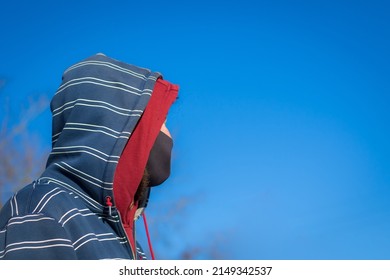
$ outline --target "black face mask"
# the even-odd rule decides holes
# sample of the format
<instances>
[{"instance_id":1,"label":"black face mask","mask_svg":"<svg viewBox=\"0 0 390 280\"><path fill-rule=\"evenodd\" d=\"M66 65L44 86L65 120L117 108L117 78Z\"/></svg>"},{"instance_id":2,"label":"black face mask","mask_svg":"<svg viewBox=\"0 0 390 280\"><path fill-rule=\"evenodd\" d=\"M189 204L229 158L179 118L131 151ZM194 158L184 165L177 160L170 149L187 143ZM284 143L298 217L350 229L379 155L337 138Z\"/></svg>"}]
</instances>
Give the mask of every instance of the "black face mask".
<instances>
[{"instance_id":1,"label":"black face mask","mask_svg":"<svg viewBox=\"0 0 390 280\"><path fill-rule=\"evenodd\" d=\"M173 145L172 139L164 133L160 131L151 150L148 161L146 166L149 176L149 186L156 186L162 184L170 175L171 157L171 153Z\"/></svg>"}]
</instances>

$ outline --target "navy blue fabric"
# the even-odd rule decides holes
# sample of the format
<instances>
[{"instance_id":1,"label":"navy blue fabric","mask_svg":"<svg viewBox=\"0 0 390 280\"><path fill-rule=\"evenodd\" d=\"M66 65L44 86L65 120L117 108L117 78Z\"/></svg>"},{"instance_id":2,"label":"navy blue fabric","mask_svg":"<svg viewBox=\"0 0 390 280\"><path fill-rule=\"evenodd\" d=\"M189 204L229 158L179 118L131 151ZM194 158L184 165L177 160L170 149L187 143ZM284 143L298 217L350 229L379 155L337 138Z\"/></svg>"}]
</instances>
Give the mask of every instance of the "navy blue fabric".
<instances>
[{"instance_id":1,"label":"navy blue fabric","mask_svg":"<svg viewBox=\"0 0 390 280\"><path fill-rule=\"evenodd\" d=\"M45 170L41 177L15 194L4 206L0 213L0 259L134 259L136 248L131 248L114 203L110 208L104 203L107 196L113 197L113 183L115 170L123 150L143 112L151 96L156 80L160 77L159 73L118 61L104 55L98 54L69 67L64 73L62 82L50 103L53 117L52 130L52 150Z\"/></svg>"}]
</instances>

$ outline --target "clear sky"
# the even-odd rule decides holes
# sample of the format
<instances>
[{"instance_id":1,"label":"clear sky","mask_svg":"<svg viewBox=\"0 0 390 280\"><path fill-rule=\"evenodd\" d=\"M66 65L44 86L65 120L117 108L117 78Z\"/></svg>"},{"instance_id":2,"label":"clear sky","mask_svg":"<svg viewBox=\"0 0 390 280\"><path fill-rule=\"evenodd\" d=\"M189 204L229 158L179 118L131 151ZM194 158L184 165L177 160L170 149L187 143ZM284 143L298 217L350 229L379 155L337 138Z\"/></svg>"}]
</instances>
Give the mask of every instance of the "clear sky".
<instances>
[{"instance_id":1,"label":"clear sky","mask_svg":"<svg viewBox=\"0 0 390 280\"><path fill-rule=\"evenodd\" d=\"M200 250L199 258L206 258L216 251L231 259L390 259L390 109L390 4L386 1L246 1L98 1L3 1L0 10L0 78L7 80L1 93L10 99L13 114L27 104L25 100L44 94L51 97L61 80L61 74L68 66L95 53L102 52L114 58L162 72L165 79L180 85L180 97L170 112L168 125L175 139L172 177L162 186L153 191L148 211L153 232L159 229L159 236L154 234L156 254L166 258L179 258L180 250L187 247ZM51 115L48 108L30 127L31 133L40 135L40 149L50 147ZM171 220L156 221L162 215L172 217L166 209L179 209Z\"/></svg>"}]
</instances>

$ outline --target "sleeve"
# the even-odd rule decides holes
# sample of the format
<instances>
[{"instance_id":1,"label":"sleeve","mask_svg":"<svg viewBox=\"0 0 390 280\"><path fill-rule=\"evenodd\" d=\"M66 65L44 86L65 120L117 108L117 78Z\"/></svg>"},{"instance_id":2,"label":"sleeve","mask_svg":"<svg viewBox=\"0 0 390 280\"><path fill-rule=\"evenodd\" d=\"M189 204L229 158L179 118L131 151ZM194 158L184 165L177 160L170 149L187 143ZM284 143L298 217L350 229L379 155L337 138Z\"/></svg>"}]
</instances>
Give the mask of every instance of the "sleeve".
<instances>
[{"instance_id":1,"label":"sleeve","mask_svg":"<svg viewBox=\"0 0 390 280\"><path fill-rule=\"evenodd\" d=\"M10 219L4 228L0 230L0 259L19 260L45 260L54 259L58 260L71 259L78 259L71 241L63 228L54 218L46 216L43 214L28 214L30 215L19 216L15 216Z\"/></svg>"}]
</instances>

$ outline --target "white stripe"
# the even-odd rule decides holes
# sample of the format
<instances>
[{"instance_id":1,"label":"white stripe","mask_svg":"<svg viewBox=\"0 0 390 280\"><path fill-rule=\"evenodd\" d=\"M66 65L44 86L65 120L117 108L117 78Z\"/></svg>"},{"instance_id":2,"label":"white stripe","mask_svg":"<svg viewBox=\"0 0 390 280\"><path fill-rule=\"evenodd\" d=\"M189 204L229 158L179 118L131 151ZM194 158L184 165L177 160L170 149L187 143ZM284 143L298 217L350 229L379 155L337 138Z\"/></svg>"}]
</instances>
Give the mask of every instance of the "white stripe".
<instances>
[{"instance_id":1,"label":"white stripe","mask_svg":"<svg viewBox=\"0 0 390 280\"><path fill-rule=\"evenodd\" d=\"M77 250L82 246L91 241L95 241L94 240L98 241L98 238L94 237L94 238L89 239L85 241L78 246L74 248L75 252Z\"/></svg>"},{"instance_id":2,"label":"white stripe","mask_svg":"<svg viewBox=\"0 0 390 280\"><path fill-rule=\"evenodd\" d=\"M119 137L112 134L106 132L102 130L87 129L83 128L76 128L70 127L66 127L62 130L68 130L85 131L94 132L98 133L102 133L106 135L116 139L119 138Z\"/></svg>"},{"instance_id":3,"label":"white stripe","mask_svg":"<svg viewBox=\"0 0 390 280\"><path fill-rule=\"evenodd\" d=\"M95 61L91 60L92 61L81 62L74 65L68 68L64 73L64 74L70 71L79 67L91 65L98 65L108 67L118 71L120 71L131 75L142 79L144 80L149 79L155 79L157 78L153 76L149 76L148 78L144 75L133 71L108 62L99 61Z\"/></svg>"},{"instance_id":4,"label":"white stripe","mask_svg":"<svg viewBox=\"0 0 390 280\"><path fill-rule=\"evenodd\" d=\"M48 177L42 177L38 180L49 180L49 184L50 183L52 182L59 185L69 190L74 192L82 198L83 200L94 208L100 211L102 211L103 205L94 200L90 197L87 195L86 195L70 185L64 182L54 178Z\"/></svg>"},{"instance_id":5,"label":"white stripe","mask_svg":"<svg viewBox=\"0 0 390 280\"><path fill-rule=\"evenodd\" d=\"M89 216L95 215L94 213L80 214L82 213L77 213L71 216L62 223L62 227L64 227L65 224L70 220L76 216L80 215L84 217Z\"/></svg>"},{"instance_id":6,"label":"white stripe","mask_svg":"<svg viewBox=\"0 0 390 280\"><path fill-rule=\"evenodd\" d=\"M117 216L116 216L112 218L115 218L113 219L104 217L99 217L100 220L104 219L104 220L115 223L119 223L120 221L118 219L114 219L117 218Z\"/></svg>"},{"instance_id":7,"label":"white stripe","mask_svg":"<svg viewBox=\"0 0 390 280\"><path fill-rule=\"evenodd\" d=\"M33 246L28 246L17 248L7 250L3 255L0 255L0 258L2 258L8 253L14 251L24 250L29 249L41 249L55 247L68 247L73 248L73 246L69 244L54 244L52 245L39 246L31 247Z\"/></svg>"},{"instance_id":8,"label":"white stripe","mask_svg":"<svg viewBox=\"0 0 390 280\"><path fill-rule=\"evenodd\" d=\"M59 219L58 223L61 223L62 219L71 212L75 210L80 210L78 208L74 208L68 211Z\"/></svg>"},{"instance_id":9,"label":"white stripe","mask_svg":"<svg viewBox=\"0 0 390 280\"><path fill-rule=\"evenodd\" d=\"M75 245L83 239L88 236L100 237L101 236L110 235L114 236L114 234L112 233L107 233L97 234L93 233L90 233L86 234L82 236L78 239L72 244L74 246Z\"/></svg>"},{"instance_id":10,"label":"white stripe","mask_svg":"<svg viewBox=\"0 0 390 280\"><path fill-rule=\"evenodd\" d=\"M128 243L127 237L117 237L117 241L118 240L120 244L124 244Z\"/></svg>"},{"instance_id":11,"label":"white stripe","mask_svg":"<svg viewBox=\"0 0 390 280\"><path fill-rule=\"evenodd\" d=\"M95 125L83 123L67 123L65 128L63 129L83 129L76 126L81 126L97 128L101 128L107 130L116 134L120 136L118 137L123 137L119 135L124 134L129 135L124 137L130 137L129 136L131 135L131 132L123 131L122 132L116 131L110 128L105 126ZM90 147L86 146L73 146L76 147L86 147L98 152L108 157L110 156ZM54 141L54 138L58 137L62 132L60 132L52 136L52 140ZM107 131L106 134L111 135ZM95 131L101 131L99 130L92 130ZM58 150L61 147L57 147Z\"/></svg>"},{"instance_id":12,"label":"white stripe","mask_svg":"<svg viewBox=\"0 0 390 280\"><path fill-rule=\"evenodd\" d=\"M37 209L42 202L46 197L47 196L53 192L59 189L57 186L56 188L55 188L49 192L44 195L38 203L34 210L33 209L32 213L35 213Z\"/></svg>"},{"instance_id":13,"label":"white stripe","mask_svg":"<svg viewBox=\"0 0 390 280\"><path fill-rule=\"evenodd\" d=\"M66 193L65 191L61 190L60 191L50 196L43 205L38 212L39 213L40 213L49 201L55 196L56 196L61 193Z\"/></svg>"},{"instance_id":14,"label":"white stripe","mask_svg":"<svg viewBox=\"0 0 390 280\"><path fill-rule=\"evenodd\" d=\"M64 154L81 153L86 153L96 157L97 158L98 158L106 162L111 163L116 163L117 165L118 161L112 160L107 160L92 153L88 151L84 150L75 150L73 151L56 152L52 152L49 154Z\"/></svg>"},{"instance_id":15,"label":"white stripe","mask_svg":"<svg viewBox=\"0 0 390 280\"><path fill-rule=\"evenodd\" d=\"M27 218L40 217L42 217L42 214L28 214L28 215L16 217L13 217L8 221L19 220Z\"/></svg>"},{"instance_id":16,"label":"white stripe","mask_svg":"<svg viewBox=\"0 0 390 280\"><path fill-rule=\"evenodd\" d=\"M87 211L91 211L90 210L86 208L84 209L72 208L74 209L72 209L67 212L59 219L58 223L61 223L62 219L71 212L75 210L79 212Z\"/></svg>"},{"instance_id":17,"label":"white stripe","mask_svg":"<svg viewBox=\"0 0 390 280\"><path fill-rule=\"evenodd\" d=\"M127 92L131 94L139 96L144 95L151 95L151 92L144 92L140 94L140 93L135 92L132 90L130 90L123 88L115 86L107 85L102 83L90 81L82 81L78 82L75 82L64 87L56 92L55 95L59 94L60 93L66 89L70 87L77 86L83 84L91 84L103 87L110 88L122 91Z\"/></svg>"},{"instance_id":18,"label":"white stripe","mask_svg":"<svg viewBox=\"0 0 390 280\"><path fill-rule=\"evenodd\" d=\"M129 117L137 117L142 115L140 114L136 114L122 113L114 110L108 107L101 105L93 105L82 103L77 103L72 106L67 107L65 108L61 111L55 114L53 114L53 117L55 117L61 114L66 110L68 110L73 108L76 106L81 106L97 108L101 108L106 109L115 113L119 115L121 115Z\"/></svg>"},{"instance_id":19,"label":"white stripe","mask_svg":"<svg viewBox=\"0 0 390 280\"><path fill-rule=\"evenodd\" d=\"M8 226L18 224L22 224L30 222L35 222L43 220L54 220L53 218L47 217L41 217L43 218L35 219L28 220L17 222L10 222L8 225Z\"/></svg>"},{"instance_id":20,"label":"white stripe","mask_svg":"<svg viewBox=\"0 0 390 280\"><path fill-rule=\"evenodd\" d=\"M109 233L104 233L96 234L97 237L107 236L111 235L112 236L116 236L112 233L108 232Z\"/></svg>"},{"instance_id":21,"label":"white stripe","mask_svg":"<svg viewBox=\"0 0 390 280\"><path fill-rule=\"evenodd\" d=\"M104 258L100 259L97 260L128 260L130 259L118 258Z\"/></svg>"},{"instance_id":22,"label":"white stripe","mask_svg":"<svg viewBox=\"0 0 390 280\"><path fill-rule=\"evenodd\" d=\"M18 204L16 198L16 193L14 196L15 205L16 215L19 215L18 206Z\"/></svg>"},{"instance_id":23,"label":"white stripe","mask_svg":"<svg viewBox=\"0 0 390 280\"><path fill-rule=\"evenodd\" d=\"M70 80L65 83L64 83L57 89L60 90L70 84L77 81L90 80L98 81L98 82L110 84L119 85L129 89L137 91L140 93L147 91L152 92L152 90L148 89L140 89L121 82L105 80L90 76L86 76L86 77L77 78Z\"/></svg>"},{"instance_id":24,"label":"white stripe","mask_svg":"<svg viewBox=\"0 0 390 280\"><path fill-rule=\"evenodd\" d=\"M107 238L99 239L97 240L101 242L104 241L110 241L114 240L117 241L117 238L115 237L111 237L113 238ZM79 247L81 246L80 244Z\"/></svg>"},{"instance_id":25,"label":"white stripe","mask_svg":"<svg viewBox=\"0 0 390 280\"><path fill-rule=\"evenodd\" d=\"M90 234L85 235L77 240L77 241L72 244L74 248L74 250L77 250L82 246L91 241L100 241L98 242L106 241L110 241L114 240L117 241L117 239L116 237L108 238L99 239L100 236L109 235L113 236L113 234L111 233L103 234L99 234L95 235L94 233L90 233ZM75 248L75 244L76 244L85 237L92 235L95 237L92 237L86 240L76 247Z\"/></svg>"},{"instance_id":26,"label":"white stripe","mask_svg":"<svg viewBox=\"0 0 390 280\"><path fill-rule=\"evenodd\" d=\"M63 132L60 132L54 135L52 135L52 139L55 138L61 134Z\"/></svg>"},{"instance_id":27,"label":"white stripe","mask_svg":"<svg viewBox=\"0 0 390 280\"><path fill-rule=\"evenodd\" d=\"M146 77L146 76L135 72L130 70L108 62L98 61L94 61L90 60L92 61L81 62L74 65L68 68L64 73L64 74L68 72L77 68L85 66L94 65L105 66L113 69L119 71L127 73L131 75L136 76L139 78L143 78L145 81Z\"/></svg>"},{"instance_id":28,"label":"white stripe","mask_svg":"<svg viewBox=\"0 0 390 280\"><path fill-rule=\"evenodd\" d=\"M117 138L128 139L129 139L129 138L131 134L132 133L126 132L122 132L128 134L128 136L122 135ZM58 139L53 139L55 138L53 135L52 140L53 138L52 142L53 144L57 142ZM62 147L55 147L55 149L59 149ZM62 133L63 132L59 133L58 134L57 136ZM116 156L109 156L112 157L118 157ZM108 162L110 162L109 160Z\"/></svg>"},{"instance_id":29,"label":"white stripe","mask_svg":"<svg viewBox=\"0 0 390 280\"><path fill-rule=\"evenodd\" d=\"M76 103L72 106L70 106L63 109L61 111L54 114L53 113L53 117L55 117L61 114L66 110L68 110L73 108L76 106L81 106L97 108L101 108L106 109L115 113L119 115L128 116L142 116L139 114L121 113L122 112L115 111L115 110L103 105L94 105L83 103Z\"/></svg>"},{"instance_id":30,"label":"white stripe","mask_svg":"<svg viewBox=\"0 0 390 280\"><path fill-rule=\"evenodd\" d=\"M123 134L121 133L131 134L128 132L121 132L117 131L105 126L95 125L84 123L73 123L69 122L65 124L68 126L72 126L70 125L76 126L80 126L93 127L105 129L112 132L116 134Z\"/></svg>"},{"instance_id":31,"label":"white stripe","mask_svg":"<svg viewBox=\"0 0 390 280\"><path fill-rule=\"evenodd\" d=\"M60 165L56 163L54 164L56 165L62 169L72 174L85 181L102 189L108 190L112 190L112 187L109 188L105 187L102 186L87 179L71 171Z\"/></svg>"},{"instance_id":32,"label":"white stripe","mask_svg":"<svg viewBox=\"0 0 390 280\"><path fill-rule=\"evenodd\" d=\"M70 245L71 243L72 242L68 239L65 239L58 238L54 239L50 239L35 241L26 241L18 242L9 244L4 248L7 248L13 246L25 244L34 244L47 243L56 241L60 241L69 242Z\"/></svg>"},{"instance_id":33,"label":"white stripe","mask_svg":"<svg viewBox=\"0 0 390 280\"><path fill-rule=\"evenodd\" d=\"M53 113L73 103L80 102L78 101L93 103L100 103L104 105L108 105L108 107L112 107L115 109L127 112L141 112L144 110L139 110L135 109L133 110L121 107L116 106L110 103L99 100L87 99L86 99L79 98L72 101L70 101L57 108L53 110Z\"/></svg>"},{"instance_id":34,"label":"white stripe","mask_svg":"<svg viewBox=\"0 0 390 280\"><path fill-rule=\"evenodd\" d=\"M81 240L86 237L91 235L95 236L95 234L93 233L89 233L87 234L82 236L78 239L72 244L73 246L79 242Z\"/></svg>"},{"instance_id":35,"label":"white stripe","mask_svg":"<svg viewBox=\"0 0 390 280\"><path fill-rule=\"evenodd\" d=\"M108 185L113 185L113 183L111 182L105 182L88 174L81 171L71 166L65 162L60 162L69 168L86 176L103 184Z\"/></svg>"},{"instance_id":36,"label":"white stripe","mask_svg":"<svg viewBox=\"0 0 390 280\"><path fill-rule=\"evenodd\" d=\"M107 154L102 152L102 151L96 149L89 146L63 146L61 147L54 147L53 150L67 149L82 148L86 148L92 150L101 154L109 158L110 157L114 158L118 158L119 160L120 156L116 156L110 155Z\"/></svg>"},{"instance_id":37,"label":"white stripe","mask_svg":"<svg viewBox=\"0 0 390 280\"><path fill-rule=\"evenodd\" d=\"M119 215L110 215L112 216L107 216L112 218L114 219L116 220L112 220L110 221L117 222L115 221L119 220ZM110 220L108 219L106 214L100 214L99 217L99 219L105 219ZM116 208L113 204L112 209Z\"/></svg>"},{"instance_id":38,"label":"white stripe","mask_svg":"<svg viewBox=\"0 0 390 280\"><path fill-rule=\"evenodd\" d=\"M12 218L14 215L13 207L12 198L10 201L11 215Z\"/></svg>"}]
</instances>

